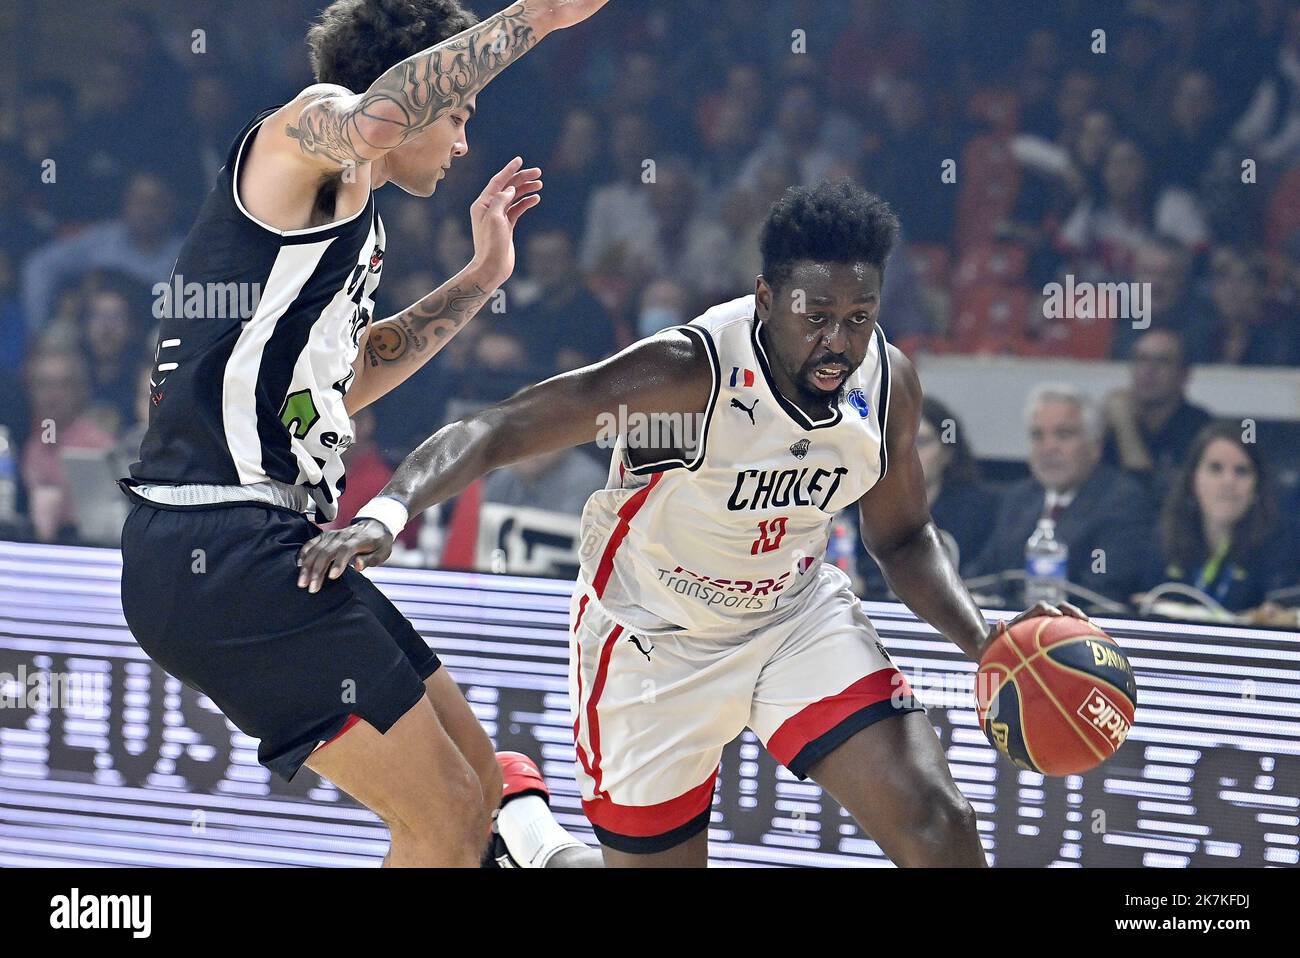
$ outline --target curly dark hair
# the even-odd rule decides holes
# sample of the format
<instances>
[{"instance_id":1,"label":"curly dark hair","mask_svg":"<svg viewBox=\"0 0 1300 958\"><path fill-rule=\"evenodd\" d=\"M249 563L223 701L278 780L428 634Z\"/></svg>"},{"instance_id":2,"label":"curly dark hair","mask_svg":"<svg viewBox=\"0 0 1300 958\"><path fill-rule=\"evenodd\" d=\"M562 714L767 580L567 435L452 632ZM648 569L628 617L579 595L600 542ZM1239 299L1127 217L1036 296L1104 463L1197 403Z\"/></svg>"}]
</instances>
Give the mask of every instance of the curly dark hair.
<instances>
[{"instance_id":1,"label":"curly dark hair","mask_svg":"<svg viewBox=\"0 0 1300 958\"><path fill-rule=\"evenodd\" d=\"M422 50L438 44L478 23L478 17L460 6L457 0L335 0L318 17L307 33L312 68L318 82L340 85L355 93L364 92L381 75L396 64Z\"/></svg>"},{"instance_id":2,"label":"curly dark hair","mask_svg":"<svg viewBox=\"0 0 1300 958\"><path fill-rule=\"evenodd\" d=\"M1161 543L1165 562L1193 571L1207 559L1209 550L1204 538L1200 506L1194 491L1194 476L1207 448L1218 439L1230 441L1243 452L1252 463L1255 473L1255 501L1238 523L1233 533L1229 557L1234 558L1249 556L1267 542L1275 532L1278 520L1278 502L1268 463L1260 452L1258 443L1243 443L1241 423L1229 421L1216 421L1208 424L1194 438L1183 465L1171 486L1162 507L1160 521Z\"/></svg>"},{"instance_id":3,"label":"curly dark hair","mask_svg":"<svg viewBox=\"0 0 1300 958\"><path fill-rule=\"evenodd\" d=\"M898 236L900 222L886 201L844 178L810 187L792 187L775 203L763 228L760 242L763 276L774 289L782 287L789 278L792 267L799 260L842 263L865 261L883 271L885 262Z\"/></svg>"}]
</instances>

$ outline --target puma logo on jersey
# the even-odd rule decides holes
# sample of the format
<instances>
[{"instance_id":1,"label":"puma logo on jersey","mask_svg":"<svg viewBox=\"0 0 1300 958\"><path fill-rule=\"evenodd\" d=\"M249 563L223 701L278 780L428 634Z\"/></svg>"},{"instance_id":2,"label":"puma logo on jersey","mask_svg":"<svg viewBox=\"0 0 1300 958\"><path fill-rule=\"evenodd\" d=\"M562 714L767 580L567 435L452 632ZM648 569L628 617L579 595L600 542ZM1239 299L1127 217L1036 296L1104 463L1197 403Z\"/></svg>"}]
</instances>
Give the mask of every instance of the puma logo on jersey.
<instances>
[{"instance_id":1,"label":"puma logo on jersey","mask_svg":"<svg viewBox=\"0 0 1300 958\"><path fill-rule=\"evenodd\" d=\"M756 397L751 406L747 407L736 398L732 398L730 402L730 406L744 411L751 421L751 425L755 425L754 415L753 411L757 404L758 400Z\"/></svg>"},{"instance_id":2,"label":"puma logo on jersey","mask_svg":"<svg viewBox=\"0 0 1300 958\"><path fill-rule=\"evenodd\" d=\"M636 636L632 636L627 640L635 645L639 652L645 656L648 662L650 659L650 653L654 650L655 646L652 643L649 650L643 648L640 641Z\"/></svg>"}]
</instances>

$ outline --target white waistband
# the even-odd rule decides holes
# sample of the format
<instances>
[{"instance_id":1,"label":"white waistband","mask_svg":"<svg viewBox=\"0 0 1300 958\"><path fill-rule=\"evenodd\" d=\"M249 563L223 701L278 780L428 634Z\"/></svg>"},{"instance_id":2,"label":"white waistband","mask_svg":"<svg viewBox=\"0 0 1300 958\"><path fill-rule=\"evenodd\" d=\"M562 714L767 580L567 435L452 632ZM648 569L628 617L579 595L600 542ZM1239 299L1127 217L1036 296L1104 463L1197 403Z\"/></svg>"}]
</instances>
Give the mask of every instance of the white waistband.
<instances>
[{"instance_id":1,"label":"white waistband","mask_svg":"<svg viewBox=\"0 0 1300 958\"><path fill-rule=\"evenodd\" d=\"M266 503L304 513L314 510L314 504L306 488L272 480L245 485L184 484L180 485L142 484L132 486L132 491L144 498L162 504L180 506L207 505L229 502L250 501Z\"/></svg>"}]
</instances>

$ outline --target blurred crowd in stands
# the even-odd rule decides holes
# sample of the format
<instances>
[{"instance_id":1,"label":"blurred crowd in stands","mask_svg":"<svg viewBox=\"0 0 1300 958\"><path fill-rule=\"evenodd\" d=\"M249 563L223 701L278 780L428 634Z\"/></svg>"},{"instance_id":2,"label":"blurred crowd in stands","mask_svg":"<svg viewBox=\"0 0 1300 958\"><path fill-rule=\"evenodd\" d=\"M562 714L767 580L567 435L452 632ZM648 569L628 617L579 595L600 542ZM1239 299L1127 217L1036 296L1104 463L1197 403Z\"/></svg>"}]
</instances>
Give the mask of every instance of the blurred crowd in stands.
<instances>
[{"instance_id":1,"label":"blurred crowd in stands","mask_svg":"<svg viewBox=\"0 0 1300 958\"><path fill-rule=\"evenodd\" d=\"M930 403L920 438L932 507L970 576L1019 567L1037 517L1051 513L1071 547L1071 579L1120 602L1162 580L1185 581L1234 611L1258 607L1270 591L1297 586L1295 455L1283 432L1218 420L1184 396L1193 365L1300 366L1300 4L1284 1L1140 0L1104 5L846 0L661 0L610 5L596 28L553 36L483 92L468 137L470 149L429 201L385 189L378 198L389 239L377 319L415 302L471 259L468 206L490 175L516 153L544 169L544 199L518 229L519 264L498 309L486 309L410 382L359 416L342 521L382 486L394 463L447 420L751 291L760 268L757 235L771 204L788 185L848 175L889 200L902 218L904 237L887 270L882 322L891 340L911 355L981 353L1126 361L1132 384L1097 405L1071 386L1046 384L1025 400L1029 465L976 463L955 412ZM74 542L80 535L61 452L79 447L131 462L147 419L158 285L166 282L185 231L239 127L311 82L302 35L320 3L293 0L250 7L214 3L104 4L103 29L79 40L77 70L50 53L0 90L0 410L18 485L10 535ZM576 515L606 470L583 449L501 472L472 495ZM1149 283L1144 319L1096 308L1056 311L1046 302L1051 284ZM41 8L22 28L33 50L59 50L57 10ZM863 555L863 590L882 595L886 588Z\"/></svg>"}]
</instances>

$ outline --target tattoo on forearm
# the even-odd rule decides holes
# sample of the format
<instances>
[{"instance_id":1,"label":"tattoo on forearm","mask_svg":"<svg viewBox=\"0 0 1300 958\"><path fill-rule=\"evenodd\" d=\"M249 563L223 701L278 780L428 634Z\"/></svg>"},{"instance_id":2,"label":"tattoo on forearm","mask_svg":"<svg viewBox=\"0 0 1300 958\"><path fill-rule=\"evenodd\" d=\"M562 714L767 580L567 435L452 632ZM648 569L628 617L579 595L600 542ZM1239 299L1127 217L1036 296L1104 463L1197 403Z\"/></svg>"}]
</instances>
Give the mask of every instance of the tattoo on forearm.
<instances>
[{"instance_id":1,"label":"tattoo on forearm","mask_svg":"<svg viewBox=\"0 0 1300 958\"><path fill-rule=\"evenodd\" d=\"M516 3L455 38L400 62L379 77L350 112L342 113L328 109L304 108L297 125L287 125L286 134L298 141L303 154L323 156L346 166L367 162L376 155L399 145L466 102L502 70L539 41L521 3ZM379 130L367 139L357 121L364 120L367 130Z\"/></svg>"},{"instance_id":2,"label":"tattoo on forearm","mask_svg":"<svg viewBox=\"0 0 1300 958\"><path fill-rule=\"evenodd\" d=\"M476 314L488 298L489 293L476 283L468 291L458 285L435 291L393 318L372 326L367 338L366 349L367 361L371 367L399 362L425 352L432 337L439 347Z\"/></svg>"}]
</instances>

